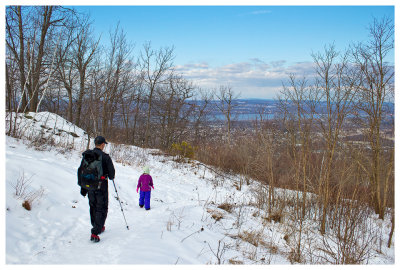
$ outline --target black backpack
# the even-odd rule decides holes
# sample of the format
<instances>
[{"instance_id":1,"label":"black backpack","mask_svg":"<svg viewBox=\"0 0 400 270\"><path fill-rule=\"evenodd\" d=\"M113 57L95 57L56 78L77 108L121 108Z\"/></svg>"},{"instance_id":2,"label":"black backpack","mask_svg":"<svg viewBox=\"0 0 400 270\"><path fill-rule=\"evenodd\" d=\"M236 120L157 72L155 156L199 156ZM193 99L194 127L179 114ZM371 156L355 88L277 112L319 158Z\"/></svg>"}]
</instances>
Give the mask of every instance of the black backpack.
<instances>
[{"instance_id":1,"label":"black backpack","mask_svg":"<svg viewBox=\"0 0 400 270\"><path fill-rule=\"evenodd\" d=\"M102 159L102 155L97 153L92 150L87 150L81 155L83 156L81 166L81 187L87 190L95 190L100 189L102 181L101 178L103 176Z\"/></svg>"}]
</instances>

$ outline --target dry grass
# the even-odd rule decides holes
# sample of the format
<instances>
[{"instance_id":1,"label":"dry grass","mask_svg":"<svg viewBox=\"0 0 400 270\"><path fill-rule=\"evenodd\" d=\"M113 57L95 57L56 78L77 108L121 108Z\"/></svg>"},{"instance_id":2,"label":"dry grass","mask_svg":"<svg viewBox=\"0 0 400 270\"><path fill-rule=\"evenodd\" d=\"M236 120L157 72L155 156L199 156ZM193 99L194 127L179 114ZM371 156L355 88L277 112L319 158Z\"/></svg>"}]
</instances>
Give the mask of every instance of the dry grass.
<instances>
[{"instance_id":1,"label":"dry grass","mask_svg":"<svg viewBox=\"0 0 400 270\"><path fill-rule=\"evenodd\" d=\"M27 200L26 200L22 203L22 207L29 211L31 210L31 205L29 201Z\"/></svg>"},{"instance_id":2,"label":"dry grass","mask_svg":"<svg viewBox=\"0 0 400 270\"><path fill-rule=\"evenodd\" d=\"M236 265L243 265L244 264L243 261L236 260L232 259L229 259L229 264Z\"/></svg>"},{"instance_id":3,"label":"dry grass","mask_svg":"<svg viewBox=\"0 0 400 270\"><path fill-rule=\"evenodd\" d=\"M292 250L289 252L288 258L289 260L292 264L297 263L302 263L302 261L301 254L297 254L299 253L294 249L290 249Z\"/></svg>"},{"instance_id":4,"label":"dry grass","mask_svg":"<svg viewBox=\"0 0 400 270\"><path fill-rule=\"evenodd\" d=\"M273 212L275 213L271 213L271 215L270 215L265 219L270 222L272 221L281 223L280 222L284 219L283 218L282 212Z\"/></svg>"},{"instance_id":5,"label":"dry grass","mask_svg":"<svg viewBox=\"0 0 400 270\"><path fill-rule=\"evenodd\" d=\"M226 211L230 213L232 213L232 209L235 207L231 204L227 203L223 203L217 206L217 207Z\"/></svg>"},{"instance_id":6,"label":"dry grass","mask_svg":"<svg viewBox=\"0 0 400 270\"><path fill-rule=\"evenodd\" d=\"M221 220L224 217L223 214L218 211L210 209L207 209L207 212L212 215L210 216L217 221Z\"/></svg>"},{"instance_id":7,"label":"dry grass","mask_svg":"<svg viewBox=\"0 0 400 270\"><path fill-rule=\"evenodd\" d=\"M266 244L262 239L262 235L260 232L252 231L246 231L246 230L244 231L239 233L238 236L240 239L251 244L256 247L257 247L260 245L266 245Z\"/></svg>"},{"instance_id":8,"label":"dry grass","mask_svg":"<svg viewBox=\"0 0 400 270\"><path fill-rule=\"evenodd\" d=\"M271 254L277 254L279 250L278 246L274 245L270 243L268 246L266 246L270 251Z\"/></svg>"}]
</instances>

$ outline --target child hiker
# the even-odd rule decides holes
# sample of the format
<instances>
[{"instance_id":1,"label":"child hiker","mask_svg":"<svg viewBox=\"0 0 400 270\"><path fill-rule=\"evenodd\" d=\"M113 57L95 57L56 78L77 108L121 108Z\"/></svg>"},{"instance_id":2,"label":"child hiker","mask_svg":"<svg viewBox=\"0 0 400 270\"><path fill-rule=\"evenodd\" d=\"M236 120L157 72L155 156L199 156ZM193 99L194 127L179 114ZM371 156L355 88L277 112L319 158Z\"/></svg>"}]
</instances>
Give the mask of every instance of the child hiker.
<instances>
[{"instance_id":1,"label":"child hiker","mask_svg":"<svg viewBox=\"0 0 400 270\"><path fill-rule=\"evenodd\" d=\"M140 192L139 205L142 209L145 205L145 210L150 210L151 187L154 189L153 181L151 176L149 175L150 171L148 166L143 167L143 173L139 178L137 188L137 194L140 187Z\"/></svg>"}]
</instances>

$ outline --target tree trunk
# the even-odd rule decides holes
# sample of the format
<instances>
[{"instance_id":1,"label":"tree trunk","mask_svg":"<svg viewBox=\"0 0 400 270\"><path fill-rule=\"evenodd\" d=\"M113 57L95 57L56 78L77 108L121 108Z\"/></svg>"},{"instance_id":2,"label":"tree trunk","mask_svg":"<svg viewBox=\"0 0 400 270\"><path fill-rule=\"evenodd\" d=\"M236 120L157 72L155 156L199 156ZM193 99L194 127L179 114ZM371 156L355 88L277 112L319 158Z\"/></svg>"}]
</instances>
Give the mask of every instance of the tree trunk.
<instances>
[{"instance_id":1,"label":"tree trunk","mask_svg":"<svg viewBox=\"0 0 400 270\"><path fill-rule=\"evenodd\" d=\"M8 112L12 112L12 101L13 99L12 94L11 81L9 77L10 77L10 74L9 69L7 63L6 65L6 89L7 93L6 98L6 109Z\"/></svg>"},{"instance_id":2,"label":"tree trunk","mask_svg":"<svg viewBox=\"0 0 400 270\"><path fill-rule=\"evenodd\" d=\"M84 86L84 82L82 78L84 78L84 73L83 75L80 71L80 88L77 103L76 120L76 124L79 128L80 124L81 115L83 99L85 91Z\"/></svg>"},{"instance_id":3,"label":"tree trunk","mask_svg":"<svg viewBox=\"0 0 400 270\"><path fill-rule=\"evenodd\" d=\"M393 208L391 222L392 223L391 226L391 230L389 234L388 244L388 248L392 247L391 246L392 239L394 231L395 225L395 212Z\"/></svg>"},{"instance_id":4,"label":"tree trunk","mask_svg":"<svg viewBox=\"0 0 400 270\"><path fill-rule=\"evenodd\" d=\"M135 145L135 138L137 122L138 117L139 113L139 98L138 96L136 107L136 111L134 117L134 121L132 135L132 144Z\"/></svg>"},{"instance_id":5,"label":"tree trunk","mask_svg":"<svg viewBox=\"0 0 400 270\"><path fill-rule=\"evenodd\" d=\"M67 89L68 95L68 101L69 99L68 106L68 112L67 110L68 119L72 124L73 120L73 104L72 93L72 89Z\"/></svg>"},{"instance_id":6,"label":"tree trunk","mask_svg":"<svg viewBox=\"0 0 400 270\"><path fill-rule=\"evenodd\" d=\"M27 105L27 100L25 90L24 92L26 80L25 73L25 56L24 45L25 47L24 38L23 23L22 19L22 15L21 6L18 6L17 9L19 25L19 33L20 51L18 64L20 73L21 94L22 98L21 105L21 112L22 110L23 112Z\"/></svg>"},{"instance_id":7,"label":"tree trunk","mask_svg":"<svg viewBox=\"0 0 400 270\"><path fill-rule=\"evenodd\" d=\"M153 85L150 90L150 92L148 104L147 119L145 131L145 140L144 145L145 147L149 147L149 139L150 135L149 135L151 115L152 103L153 94L154 90L154 89Z\"/></svg>"},{"instance_id":8,"label":"tree trunk","mask_svg":"<svg viewBox=\"0 0 400 270\"><path fill-rule=\"evenodd\" d=\"M38 104L39 98L40 78L40 74L43 62L44 52L44 47L46 39L46 35L50 25L50 20L52 15L53 7L51 6L45 6L44 9L45 9L43 17L43 22L41 30L41 36L39 45L37 58L35 68L32 74L32 81L33 83L30 96L30 111L35 112Z\"/></svg>"}]
</instances>

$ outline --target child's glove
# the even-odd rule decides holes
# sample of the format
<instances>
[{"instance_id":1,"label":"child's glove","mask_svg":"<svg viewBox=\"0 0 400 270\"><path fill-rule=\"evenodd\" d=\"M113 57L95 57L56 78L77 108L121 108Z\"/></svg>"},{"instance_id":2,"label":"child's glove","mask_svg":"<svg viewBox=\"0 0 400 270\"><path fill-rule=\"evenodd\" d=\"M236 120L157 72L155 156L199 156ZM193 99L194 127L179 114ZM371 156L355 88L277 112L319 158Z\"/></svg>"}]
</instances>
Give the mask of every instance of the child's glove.
<instances>
[{"instance_id":1,"label":"child's glove","mask_svg":"<svg viewBox=\"0 0 400 270\"><path fill-rule=\"evenodd\" d=\"M139 188L137 188L136 191L138 193Z\"/></svg>"},{"instance_id":2,"label":"child's glove","mask_svg":"<svg viewBox=\"0 0 400 270\"><path fill-rule=\"evenodd\" d=\"M154 184L152 187L154 191Z\"/></svg>"}]
</instances>

